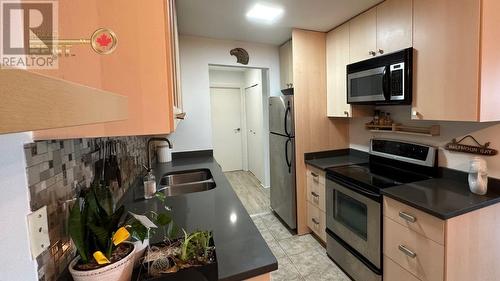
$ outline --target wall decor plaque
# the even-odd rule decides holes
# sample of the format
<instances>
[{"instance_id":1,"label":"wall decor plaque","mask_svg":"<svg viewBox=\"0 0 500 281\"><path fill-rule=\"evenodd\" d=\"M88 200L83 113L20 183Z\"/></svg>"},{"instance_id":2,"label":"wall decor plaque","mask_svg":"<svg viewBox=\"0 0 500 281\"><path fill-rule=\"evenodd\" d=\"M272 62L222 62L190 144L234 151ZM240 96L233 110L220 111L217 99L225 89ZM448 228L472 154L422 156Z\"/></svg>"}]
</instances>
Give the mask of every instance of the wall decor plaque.
<instances>
[{"instance_id":1,"label":"wall decor plaque","mask_svg":"<svg viewBox=\"0 0 500 281\"><path fill-rule=\"evenodd\" d=\"M230 51L230 55L235 56L237 59L237 63L244 64L242 65L247 65L249 61L249 55L247 51L245 49L241 48L235 48Z\"/></svg>"},{"instance_id":2,"label":"wall decor plaque","mask_svg":"<svg viewBox=\"0 0 500 281\"><path fill-rule=\"evenodd\" d=\"M488 156L492 156L497 154L499 152L495 149L489 148L490 142L486 142L483 146L473 137L474 136L468 135L457 141L456 139L452 139L451 143L446 144L445 148L446 150L459 152L475 154ZM476 145L470 145L462 144L461 142L465 140L465 139L469 138L473 140Z\"/></svg>"}]
</instances>

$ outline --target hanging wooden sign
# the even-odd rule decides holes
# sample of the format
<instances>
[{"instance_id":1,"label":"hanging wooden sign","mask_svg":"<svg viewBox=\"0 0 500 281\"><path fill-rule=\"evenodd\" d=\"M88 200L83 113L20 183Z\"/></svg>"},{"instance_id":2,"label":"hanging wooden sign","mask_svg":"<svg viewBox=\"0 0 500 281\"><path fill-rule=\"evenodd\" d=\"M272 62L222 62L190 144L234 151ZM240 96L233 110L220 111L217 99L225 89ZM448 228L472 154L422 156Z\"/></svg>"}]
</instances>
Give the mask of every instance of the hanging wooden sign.
<instances>
[{"instance_id":1,"label":"hanging wooden sign","mask_svg":"<svg viewBox=\"0 0 500 281\"><path fill-rule=\"evenodd\" d=\"M495 155L499 152L495 149L489 148L490 142L486 142L483 146L473 137L474 136L468 135L457 141L454 138L450 143L446 144L445 149L449 150L450 151L455 151L459 152L476 154L480 155L491 156ZM477 145L469 145L461 144L461 143L464 139L469 138L473 140Z\"/></svg>"}]
</instances>

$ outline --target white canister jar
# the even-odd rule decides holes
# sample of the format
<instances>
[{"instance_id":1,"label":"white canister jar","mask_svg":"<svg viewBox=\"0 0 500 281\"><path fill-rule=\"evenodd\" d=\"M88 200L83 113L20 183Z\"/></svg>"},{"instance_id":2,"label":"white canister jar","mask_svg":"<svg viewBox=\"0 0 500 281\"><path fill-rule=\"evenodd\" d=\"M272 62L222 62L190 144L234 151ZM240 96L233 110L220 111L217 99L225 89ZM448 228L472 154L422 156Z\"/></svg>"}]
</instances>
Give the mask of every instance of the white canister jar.
<instances>
[{"instance_id":1,"label":"white canister jar","mask_svg":"<svg viewBox=\"0 0 500 281\"><path fill-rule=\"evenodd\" d=\"M164 163L171 162L172 160L172 149L170 149L168 145L158 145L157 147L156 145L157 151L157 159L158 163Z\"/></svg>"},{"instance_id":2,"label":"white canister jar","mask_svg":"<svg viewBox=\"0 0 500 281\"><path fill-rule=\"evenodd\" d=\"M473 157L470 162L470 166L468 178L469 185L471 192L479 195L483 195L487 193L488 177L487 169L487 165L485 160L479 157Z\"/></svg>"}]
</instances>

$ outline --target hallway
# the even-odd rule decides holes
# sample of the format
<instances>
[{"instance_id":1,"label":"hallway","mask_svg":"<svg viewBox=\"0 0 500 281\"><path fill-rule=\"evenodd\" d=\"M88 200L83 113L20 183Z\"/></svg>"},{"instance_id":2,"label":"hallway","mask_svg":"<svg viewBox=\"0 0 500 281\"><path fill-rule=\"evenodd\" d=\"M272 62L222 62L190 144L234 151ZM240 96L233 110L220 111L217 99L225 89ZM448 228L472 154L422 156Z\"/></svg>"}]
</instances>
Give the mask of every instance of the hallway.
<instances>
[{"instance_id":1,"label":"hallway","mask_svg":"<svg viewBox=\"0 0 500 281\"><path fill-rule=\"evenodd\" d=\"M226 179L227 178L248 212L251 215L270 212L269 189L263 188L258 180L251 172L245 171L233 171L229 172L225 172Z\"/></svg>"}]
</instances>

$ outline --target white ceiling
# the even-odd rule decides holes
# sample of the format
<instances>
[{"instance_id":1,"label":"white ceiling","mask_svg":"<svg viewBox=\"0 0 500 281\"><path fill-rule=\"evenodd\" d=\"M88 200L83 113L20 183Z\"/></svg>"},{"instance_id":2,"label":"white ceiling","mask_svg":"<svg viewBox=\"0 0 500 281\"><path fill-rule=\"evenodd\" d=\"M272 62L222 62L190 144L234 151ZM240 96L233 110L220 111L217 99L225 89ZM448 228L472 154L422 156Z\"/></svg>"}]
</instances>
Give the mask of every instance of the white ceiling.
<instances>
[{"instance_id":1,"label":"white ceiling","mask_svg":"<svg viewBox=\"0 0 500 281\"><path fill-rule=\"evenodd\" d=\"M261 0L178 0L177 7L179 30L180 34L200 36L222 39L237 40L243 41L265 43L279 45L291 38L291 28L299 28L318 31L328 31L356 15L382 1L383 0ZM283 7L285 12L282 18L272 25L252 23L246 19L246 12L257 2L277 5Z\"/></svg>"}]
</instances>

